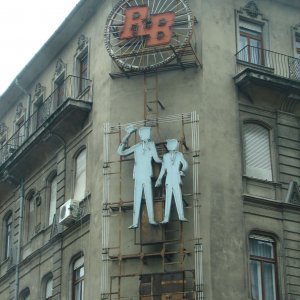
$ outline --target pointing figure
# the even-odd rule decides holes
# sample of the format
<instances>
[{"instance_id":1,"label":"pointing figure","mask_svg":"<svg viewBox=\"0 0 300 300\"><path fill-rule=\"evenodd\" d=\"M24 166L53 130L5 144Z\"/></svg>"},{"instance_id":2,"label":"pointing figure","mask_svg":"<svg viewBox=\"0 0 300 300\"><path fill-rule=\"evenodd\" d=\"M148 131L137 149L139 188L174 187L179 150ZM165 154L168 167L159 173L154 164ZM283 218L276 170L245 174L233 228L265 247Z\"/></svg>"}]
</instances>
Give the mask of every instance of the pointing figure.
<instances>
[{"instance_id":1,"label":"pointing figure","mask_svg":"<svg viewBox=\"0 0 300 300\"><path fill-rule=\"evenodd\" d=\"M155 225L157 224L154 218L153 197L151 177L153 176L152 167L152 159L158 163L162 162L158 156L154 142L150 140L151 131L151 127L141 127L138 131L141 141L127 149L125 147L132 133L136 131L137 129L131 125L126 128L127 134L123 139L121 143L118 148L118 154L122 156L126 156L134 153L134 161L135 159L133 174L133 179L135 180L134 191L133 223L129 228L137 228L138 226L140 214L143 190L145 198L149 221L150 224Z\"/></svg>"},{"instance_id":2,"label":"pointing figure","mask_svg":"<svg viewBox=\"0 0 300 300\"><path fill-rule=\"evenodd\" d=\"M184 216L181 188L182 181L181 180L181 176L185 176L183 172L187 170L188 164L184 158L183 154L178 151L178 141L175 139L171 139L167 141L167 145L168 153L164 154L163 159L162 167L158 178L155 185L156 187L161 186L162 178L166 172L166 179L165 184L166 190L165 209L164 218L162 224L168 223L170 218L171 204L172 196L173 194L177 210L178 216L180 221L188 221Z\"/></svg>"}]
</instances>

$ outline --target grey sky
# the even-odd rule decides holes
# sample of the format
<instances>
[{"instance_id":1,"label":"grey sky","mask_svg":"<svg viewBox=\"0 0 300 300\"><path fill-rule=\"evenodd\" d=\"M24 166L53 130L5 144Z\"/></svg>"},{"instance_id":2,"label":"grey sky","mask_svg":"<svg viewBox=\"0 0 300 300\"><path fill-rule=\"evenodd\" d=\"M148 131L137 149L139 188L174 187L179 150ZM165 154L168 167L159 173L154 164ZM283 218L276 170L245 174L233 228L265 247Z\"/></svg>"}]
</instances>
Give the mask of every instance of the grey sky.
<instances>
[{"instance_id":1,"label":"grey sky","mask_svg":"<svg viewBox=\"0 0 300 300\"><path fill-rule=\"evenodd\" d=\"M45 0L11 0L7 1L1 1L0 6L0 35L2 40L0 50L1 63L0 68L0 95L5 91L17 75L54 32L59 26L79 1L80 0L53 0L49 1Z\"/></svg>"}]
</instances>

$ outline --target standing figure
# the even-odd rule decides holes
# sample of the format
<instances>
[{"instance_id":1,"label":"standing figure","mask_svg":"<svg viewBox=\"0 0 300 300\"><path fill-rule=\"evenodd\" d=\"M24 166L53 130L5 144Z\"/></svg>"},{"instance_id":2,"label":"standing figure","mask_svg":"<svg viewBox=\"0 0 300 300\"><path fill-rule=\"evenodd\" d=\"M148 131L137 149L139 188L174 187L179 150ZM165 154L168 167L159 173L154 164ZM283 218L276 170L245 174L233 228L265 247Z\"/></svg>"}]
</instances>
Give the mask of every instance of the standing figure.
<instances>
[{"instance_id":1,"label":"standing figure","mask_svg":"<svg viewBox=\"0 0 300 300\"><path fill-rule=\"evenodd\" d=\"M186 222L187 220L184 216L183 203L182 199L181 186L182 182L181 180L181 176L185 176L183 172L187 170L188 164L184 158L183 154L178 151L178 141L175 139L167 140L167 148L169 152L163 156L163 161L161 170L158 178L156 182L155 187L161 186L163 174L167 173L166 178L165 184L166 190L165 209L164 218L162 224L168 223L170 218L172 196L173 194L177 210L178 216L180 221Z\"/></svg>"},{"instance_id":2,"label":"standing figure","mask_svg":"<svg viewBox=\"0 0 300 300\"><path fill-rule=\"evenodd\" d=\"M127 134L123 139L121 143L118 148L118 154L122 156L126 156L133 153L135 162L134 164L133 177L134 181L135 179L134 192L133 224L129 227L130 229L139 227L138 226L139 221L141 206L143 190L145 197L149 221L150 224L155 225L157 224L154 218L154 214L153 197L151 177L153 176L152 165L152 158L156 163L161 163L162 161L158 156L154 142L150 140L151 132L151 127L141 127L138 131L141 141L127 149L125 147L132 133L137 130L134 126L129 126L126 128Z\"/></svg>"}]
</instances>

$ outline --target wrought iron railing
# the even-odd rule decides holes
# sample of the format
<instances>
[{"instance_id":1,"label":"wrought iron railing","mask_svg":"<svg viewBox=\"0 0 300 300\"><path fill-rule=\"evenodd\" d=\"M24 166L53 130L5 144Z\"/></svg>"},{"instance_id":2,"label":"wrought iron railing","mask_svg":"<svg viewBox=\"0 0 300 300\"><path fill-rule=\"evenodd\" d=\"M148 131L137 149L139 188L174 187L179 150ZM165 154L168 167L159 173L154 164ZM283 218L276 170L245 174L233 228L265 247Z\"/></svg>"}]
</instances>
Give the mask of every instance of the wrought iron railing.
<instances>
[{"instance_id":1,"label":"wrought iron railing","mask_svg":"<svg viewBox=\"0 0 300 300\"><path fill-rule=\"evenodd\" d=\"M237 66L237 74L247 68L254 68L262 70L278 76L279 76L295 80L300 80L300 59L279 53L264 49L247 45L236 54Z\"/></svg>"},{"instance_id":2,"label":"wrought iron railing","mask_svg":"<svg viewBox=\"0 0 300 300\"><path fill-rule=\"evenodd\" d=\"M33 114L26 120L19 125L17 130L14 133L0 148L0 165L7 161L10 156L28 140L48 119L54 113L69 99L90 102L92 98L91 80L69 75L52 94L43 102L35 106Z\"/></svg>"}]
</instances>

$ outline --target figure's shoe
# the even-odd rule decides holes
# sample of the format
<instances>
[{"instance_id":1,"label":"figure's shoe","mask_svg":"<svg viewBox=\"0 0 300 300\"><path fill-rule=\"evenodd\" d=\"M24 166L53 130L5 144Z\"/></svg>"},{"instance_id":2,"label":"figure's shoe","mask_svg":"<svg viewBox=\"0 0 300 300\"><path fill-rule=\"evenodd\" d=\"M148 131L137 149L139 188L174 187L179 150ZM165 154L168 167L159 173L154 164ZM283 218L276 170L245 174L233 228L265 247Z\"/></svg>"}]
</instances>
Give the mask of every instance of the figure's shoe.
<instances>
[{"instance_id":1,"label":"figure's shoe","mask_svg":"<svg viewBox=\"0 0 300 300\"><path fill-rule=\"evenodd\" d=\"M158 223L154 221L150 221L148 222L152 225L158 225Z\"/></svg>"},{"instance_id":2,"label":"figure's shoe","mask_svg":"<svg viewBox=\"0 0 300 300\"><path fill-rule=\"evenodd\" d=\"M128 229L135 229L139 226L132 224L134 225L129 226Z\"/></svg>"},{"instance_id":3,"label":"figure's shoe","mask_svg":"<svg viewBox=\"0 0 300 300\"><path fill-rule=\"evenodd\" d=\"M166 224L170 221L166 220L164 220L159 223L161 224Z\"/></svg>"},{"instance_id":4,"label":"figure's shoe","mask_svg":"<svg viewBox=\"0 0 300 300\"><path fill-rule=\"evenodd\" d=\"M184 218L178 219L182 222L188 222L188 219Z\"/></svg>"}]
</instances>

